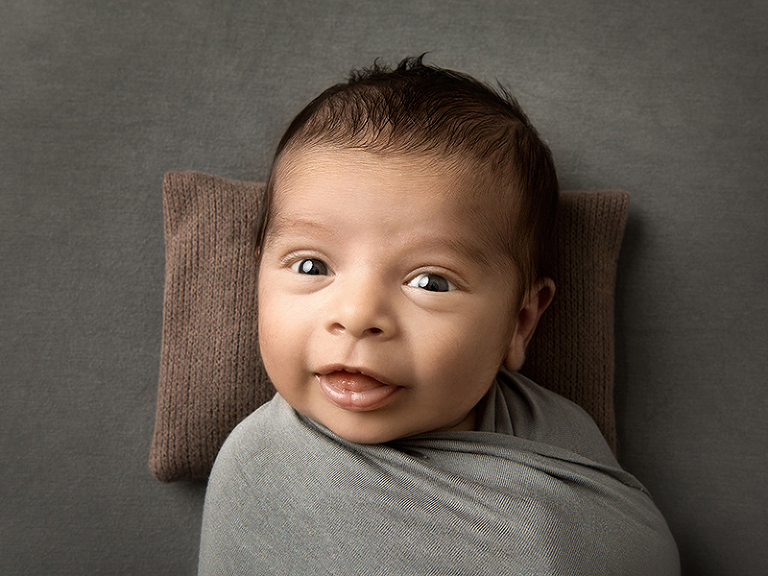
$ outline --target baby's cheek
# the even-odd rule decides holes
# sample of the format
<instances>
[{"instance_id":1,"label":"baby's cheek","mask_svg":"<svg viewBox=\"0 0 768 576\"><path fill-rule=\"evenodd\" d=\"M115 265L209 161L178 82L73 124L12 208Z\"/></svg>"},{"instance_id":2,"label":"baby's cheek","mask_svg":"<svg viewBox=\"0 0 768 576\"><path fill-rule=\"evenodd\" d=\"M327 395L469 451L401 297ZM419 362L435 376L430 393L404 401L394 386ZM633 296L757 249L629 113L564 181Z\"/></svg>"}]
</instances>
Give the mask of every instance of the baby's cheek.
<instances>
[{"instance_id":1,"label":"baby's cheek","mask_svg":"<svg viewBox=\"0 0 768 576\"><path fill-rule=\"evenodd\" d=\"M466 344L459 335L455 334L450 330L434 331L421 339L420 350L418 356L421 360L421 367L416 368L423 368L426 377L431 380L436 379L453 378L465 369L467 362L467 351Z\"/></svg>"},{"instance_id":2,"label":"baby's cheek","mask_svg":"<svg viewBox=\"0 0 768 576\"><path fill-rule=\"evenodd\" d=\"M259 347L263 363L270 377L273 379L282 363L281 355L285 355L285 345L281 341L279 332L269 322L259 322Z\"/></svg>"}]
</instances>

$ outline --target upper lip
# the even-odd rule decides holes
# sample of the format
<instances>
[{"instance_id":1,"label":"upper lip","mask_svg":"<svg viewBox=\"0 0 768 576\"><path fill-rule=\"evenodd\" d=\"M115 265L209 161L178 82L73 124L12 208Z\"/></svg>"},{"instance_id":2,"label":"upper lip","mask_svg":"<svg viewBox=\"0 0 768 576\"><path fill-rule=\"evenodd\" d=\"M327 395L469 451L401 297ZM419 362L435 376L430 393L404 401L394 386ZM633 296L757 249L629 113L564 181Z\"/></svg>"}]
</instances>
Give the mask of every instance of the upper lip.
<instances>
[{"instance_id":1,"label":"upper lip","mask_svg":"<svg viewBox=\"0 0 768 576\"><path fill-rule=\"evenodd\" d=\"M345 372L354 374L358 373L375 379L385 385L392 386L398 386L379 373L363 367L350 366L342 364L328 364L316 370L316 375L325 375L337 372Z\"/></svg>"}]
</instances>

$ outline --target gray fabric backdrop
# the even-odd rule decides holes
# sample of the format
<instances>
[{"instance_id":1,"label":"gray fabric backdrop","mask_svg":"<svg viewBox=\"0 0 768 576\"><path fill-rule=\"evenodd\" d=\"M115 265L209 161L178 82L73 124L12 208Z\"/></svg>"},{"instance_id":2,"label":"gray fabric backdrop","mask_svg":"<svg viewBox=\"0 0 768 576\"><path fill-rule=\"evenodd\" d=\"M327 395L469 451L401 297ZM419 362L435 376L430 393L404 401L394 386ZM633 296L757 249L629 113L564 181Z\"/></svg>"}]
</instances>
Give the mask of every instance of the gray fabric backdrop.
<instances>
[{"instance_id":1,"label":"gray fabric backdrop","mask_svg":"<svg viewBox=\"0 0 768 576\"><path fill-rule=\"evenodd\" d=\"M564 188L623 188L631 193L631 214L619 274L617 405L621 462L651 489L678 542L686 575L735 575L768 573L767 441L768 305L765 290L768 274L765 167L768 156L768 4L758 0L541 1L379 0L229 1L5 0L0 11L0 574L191 574L195 570L204 485L188 483L161 485L150 476L146 463L153 422L160 345L163 272L161 175L167 170L194 169L233 178L263 179L275 140L301 104L354 67L431 50L430 61L510 86L553 148Z\"/></svg>"}]
</instances>

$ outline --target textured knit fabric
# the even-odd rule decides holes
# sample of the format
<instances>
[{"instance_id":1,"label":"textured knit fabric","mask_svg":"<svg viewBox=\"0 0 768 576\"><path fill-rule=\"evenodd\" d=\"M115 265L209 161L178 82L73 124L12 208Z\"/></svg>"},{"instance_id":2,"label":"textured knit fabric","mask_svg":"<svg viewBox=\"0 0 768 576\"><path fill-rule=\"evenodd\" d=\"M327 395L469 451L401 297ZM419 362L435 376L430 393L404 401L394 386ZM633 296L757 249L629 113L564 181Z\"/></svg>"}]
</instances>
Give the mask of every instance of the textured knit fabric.
<instances>
[{"instance_id":1,"label":"textured knit fabric","mask_svg":"<svg viewBox=\"0 0 768 576\"><path fill-rule=\"evenodd\" d=\"M263 368L258 351L255 250L257 221L263 202L263 186L194 172L169 172L164 182L166 265L163 337L155 430L149 460L150 470L163 482L207 477L221 444L237 423L273 396L274 390ZM613 332L613 298L617 262L627 214L628 194L615 191L562 192L559 204L556 247L549 273L555 280L557 289L554 301L541 320L528 350L528 357L522 372L538 383L578 403L594 418L612 448L616 447L613 395L614 355Z\"/></svg>"},{"instance_id":2,"label":"textured knit fabric","mask_svg":"<svg viewBox=\"0 0 768 576\"><path fill-rule=\"evenodd\" d=\"M575 402L592 416L615 453L617 448L614 406L614 294L619 253L627 219L629 195L620 191L570 191L561 193L555 232L554 252L549 259L549 269L543 272L554 280L556 287L555 298L541 319L527 351L527 359L521 371L533 381Z\"/></svg>"},{"instance_id":3,"label":"textured knit fabric","mask_svg":"<svg viewBox=\"0 0 768 576\"><path fill-rule=\"evenodd\" d=\"M235 425L274 394L258 353L257 300L256 221L261 208L263 185L223 179L198 173L167 173L164 182L164 203L166 250L166 268L162 348L155 430L150 455L150 470L162 481L207 477L220 446Z\"/></svg>"},{"instance_id":4,"label":"textured knit fabric","mask_svg":"<svg viewBox=\"0 0 768 576\"><path fill-rule=\"evenodd\" d=\"M423 434L384 445L363 445L346 442L325 428L297 414L279 395L239 425L223 446L212 472L206 498L200 553L199 575L323 575L327 574L500 575L671 575L680 573L677 550L665 522L641 484L619 467L597 427L581 408L517 375L503 371L479 408L479 431Z\"/></svg>"}]
</instances>

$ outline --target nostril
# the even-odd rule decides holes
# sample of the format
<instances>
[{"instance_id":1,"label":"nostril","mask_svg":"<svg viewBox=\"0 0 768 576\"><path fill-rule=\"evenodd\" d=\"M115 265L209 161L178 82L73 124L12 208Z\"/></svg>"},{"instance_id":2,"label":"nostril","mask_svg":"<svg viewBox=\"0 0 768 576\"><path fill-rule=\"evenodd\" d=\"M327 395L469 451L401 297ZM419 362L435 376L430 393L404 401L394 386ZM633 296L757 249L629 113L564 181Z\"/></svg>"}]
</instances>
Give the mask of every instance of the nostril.
<instances>
[{"instance_id":1,"label":"nostril","mask_svg":"<svg viewBox=\"0 0 768 576\"><path fill-rule=\"evenodd\" d=\"M369 329L369 333L374 334L379 334L383 332L383 330L378 328L377 328L374 327Z\"/></svg>"}]
</instances>

